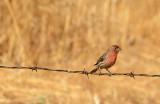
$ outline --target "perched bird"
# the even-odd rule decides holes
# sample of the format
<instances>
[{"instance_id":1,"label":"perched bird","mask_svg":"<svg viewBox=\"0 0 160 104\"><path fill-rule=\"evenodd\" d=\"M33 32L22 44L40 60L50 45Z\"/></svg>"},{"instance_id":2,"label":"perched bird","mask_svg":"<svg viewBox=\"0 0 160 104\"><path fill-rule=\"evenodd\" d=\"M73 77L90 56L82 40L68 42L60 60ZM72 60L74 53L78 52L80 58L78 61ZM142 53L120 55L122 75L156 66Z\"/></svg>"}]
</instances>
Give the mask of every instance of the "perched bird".
<instances>
[{"instance_id":1,"label":"perched bird","mask_svg":"<svg viewBox=\"0 0 160 104\"><path fill-rule=\"evenodd\" d=\"M121 49L118 45L113 45L100 57L99 58L96 63L95 66L95 68L90 72L91 74L94 73L98 70L99 70L101 74L101 69L106 69L106 71L108 71L111 76L112 74L108 69L115 64L117 57L118 54Z\"/></svg>"}]
</instances>

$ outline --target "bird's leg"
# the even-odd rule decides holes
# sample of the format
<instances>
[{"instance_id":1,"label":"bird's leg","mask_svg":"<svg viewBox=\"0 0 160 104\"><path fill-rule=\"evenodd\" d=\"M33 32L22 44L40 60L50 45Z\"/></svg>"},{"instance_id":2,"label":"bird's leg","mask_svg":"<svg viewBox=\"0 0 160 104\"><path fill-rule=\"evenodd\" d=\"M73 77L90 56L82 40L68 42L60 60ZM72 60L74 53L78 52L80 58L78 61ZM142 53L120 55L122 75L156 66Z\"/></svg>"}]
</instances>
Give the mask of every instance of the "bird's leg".
<instances>
[{"instance_id":1,"label":"bird's leg","mask_svg":"<svg viewBox=\"0 0 160 104\"><path fill-rule=\"evenodd\" d=\"M109 74L110 77L112 75L111 70L110 72L108 68L106 68L106 70Z\"/></svg>"},{"instance_id":2,"label":"bird's leg","mask_svg":"<svg viewBox=\"0 0 160 104\"><path fill-rule=\"evenodd\" d=\"M98 68L99 72L99 76L102 74L99 66Z\"/></svg>"}]
</instances>

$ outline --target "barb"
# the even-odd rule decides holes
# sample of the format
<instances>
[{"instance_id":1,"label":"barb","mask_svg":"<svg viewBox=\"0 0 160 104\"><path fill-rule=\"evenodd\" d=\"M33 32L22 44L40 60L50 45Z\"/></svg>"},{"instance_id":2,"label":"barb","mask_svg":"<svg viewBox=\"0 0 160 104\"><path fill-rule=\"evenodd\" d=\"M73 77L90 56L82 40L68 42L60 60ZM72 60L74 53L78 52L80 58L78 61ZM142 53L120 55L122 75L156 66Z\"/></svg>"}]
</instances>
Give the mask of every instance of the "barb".
<instances>
[{"instance_id":1,"label":"barb","mask_svg":"<svg viewBox=\"0 0 160 104\"><path fill-rule=\"evenodd\" d=\"M150 74L136 73L132 72L124 73L112 73L112 75L109 74L111 73L91 73L87 71L86 71L85 67L83 70L75 70L71 71L73 70L63 69L55 69L43 67L38 67L37 65L35 66L30 66L32 67L26 66L0 66L0 69L21 69L28 70L26 69L34 71L35 70L36 72L40 70L51 71L59 72L70 73L84 74L85 75L89 78L89 75L108 76L112 76L110 77L115 76L127 76L135 79L135 77L138 77L136 76L141 77L159 77L160 79L160 74Z\"/></svg>"}]
</instances>

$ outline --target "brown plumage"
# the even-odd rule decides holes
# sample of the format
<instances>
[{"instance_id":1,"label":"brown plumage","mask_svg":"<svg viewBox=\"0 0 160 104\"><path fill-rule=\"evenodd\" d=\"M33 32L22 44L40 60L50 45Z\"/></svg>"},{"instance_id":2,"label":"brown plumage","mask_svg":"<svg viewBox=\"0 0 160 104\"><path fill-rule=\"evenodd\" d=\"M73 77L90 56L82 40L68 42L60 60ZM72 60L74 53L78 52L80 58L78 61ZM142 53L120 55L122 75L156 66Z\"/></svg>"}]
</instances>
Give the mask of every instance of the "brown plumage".
<instances>
[{"instance_id":1,"label":"brown plumage","mask_svg":"<svg viewBox=\"0 0 160 104\"><path fill-rule=\"evenodd\" d=\"M91 71L90 73L95 73L98 69L101 73L100 69L106 69L111 75L111 72L107 69L109 68L115 64L117 57L118 54L121 49L118 45L113 45L100 57L99 58L96 63L95 66L96 68Z\"/></svg>"}]
</instances>

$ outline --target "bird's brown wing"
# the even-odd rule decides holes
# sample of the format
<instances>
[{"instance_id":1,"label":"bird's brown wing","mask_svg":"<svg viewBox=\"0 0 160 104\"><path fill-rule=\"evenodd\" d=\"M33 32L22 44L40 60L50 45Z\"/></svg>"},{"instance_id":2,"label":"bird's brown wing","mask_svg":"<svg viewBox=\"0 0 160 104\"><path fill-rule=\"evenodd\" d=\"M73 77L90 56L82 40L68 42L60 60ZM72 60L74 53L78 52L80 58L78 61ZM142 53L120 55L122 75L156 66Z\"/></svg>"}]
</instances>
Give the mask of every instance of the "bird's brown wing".
<instances>
[{"instance_id":1,"label":"bird's brown wing","mask_svg":"<svg viewBox=\"0 0 160 104\"><path fill-rule=\"evenodd\" d=\"M96 64L93 65L97 65L105 59L107 53L106 52L101 56L100 56L96 63Z\"/></svg>"}]
</instances>

